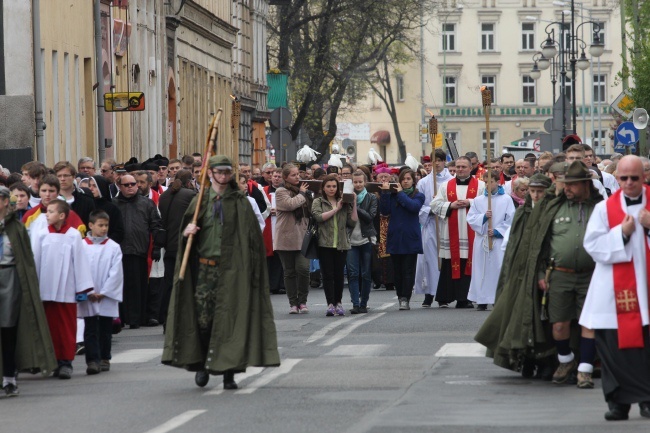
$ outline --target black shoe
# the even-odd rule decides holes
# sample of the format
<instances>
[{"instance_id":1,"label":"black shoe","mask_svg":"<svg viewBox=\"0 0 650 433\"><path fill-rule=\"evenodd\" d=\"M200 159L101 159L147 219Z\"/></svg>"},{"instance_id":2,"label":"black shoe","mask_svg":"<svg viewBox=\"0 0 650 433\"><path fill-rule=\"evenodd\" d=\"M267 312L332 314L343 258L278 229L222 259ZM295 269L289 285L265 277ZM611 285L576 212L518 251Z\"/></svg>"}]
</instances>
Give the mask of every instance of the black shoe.
<instances>
[{"instance_id":1,"label":"black shoe","mask_svg":"<svg viewBox=\"0 0 650 433\"><path fill-rule=\"evenodd\" d=\"M85 354L86 350L85 349L85 345L82 343L77 343L76 346L76 350L75 355L81 355Z\"/></svg>"},{"instance_id":2,"label":"black shoe","mask_svg":"<svg viewBox=\"0 0 650 433\"><path fill-rule=\"evenodd\" d=\"M473 303L470 301L457 301L456 307L454 307L458 309L469 308L474 308Z\"/></svg>"},{"instance_id":3,"label":"black shoe","mask_svg":"<svg viewBox=\"0 0 650 433\"><path fill-rule=\"evenodd\" d=\"M555 360L550 357L539 361L538 366L536 377L544 381L552 381L554 373L556 368L556 364Z\"/></svg>"},{"instance_id":4,"label":"black shoe","mask_svg":"<svg viewBox=\"0 0 650 433\"><path fill-rule=\"evenodd\" d=\"M386 283L385 288L387 291L391 290L395 290L395 288L394 284L387 284Z\"/></svg>"},{"instance_id":5,"label":"black shoe","mask_svg":"<svg viewBox=\"0 0 650 433\"><path fill-rule=\"evenodd\" d=\"M475 310L480 311L487 311L487 304L478 304L477 309Z\"/></svg>"},{"instance_id":6,"label":"black shoe","mask_svg":"<svg viewBox=\"0 0 650 433\"><path fill-rule=\"evenodd\" d=\"M368 310L366 306L360 306L358 312L362 314L368 313Z\"/></svg>"},{"instance_id":7,"label":"black shoe","mask_svg":"<svg viewBox=\"0 0 650 433\"><path fill-rule=\"evenodd\" d=\"M605 413L604 418L608 421L616 421L627 420L629 417L630 404L620 404L613 402L608 402L609 411Z\"/></svg>"},{"instance_id":8,"label":"black shoe","mask_svg":"<svg viewBox=\"0 0 650 433\"><path fill-rule=\"evenodd\" d=\"M195 377L195 381L196 385L200 387L204 387L208 384L210 377L207 371L205 370L201 370L196 372Z\"/></svg>"},{"instance_id":9,"label":"black shoe","mask_svg":"<svg viewBox=\"0 0 650 433\"><path fill-rule=\"evenodd\" d=\"M70 379L72 375L73 371L73 367L68 365L64 365L59 368L58 377L60 379Z\"/></svg>"},{"instance_id":10,"label":"black shoe","mask_svg":"<svg viewBox=\"0 0 650 433\"><path fill-rule=\"evenodd\" d=\"M18 390L17 385L10 383L9 383L3 387L7 397L17 397L19 394Z\"/></svg>"},{"instance_id":11,"label":"black shoe","mask_svg":"<svg viewBox=\"0 0 650 433\"><path fill-rule=\"evenodd\" d=\"M150 327L154 327L159 326L160 322L159 324L158 320L152 318L148 320L146 326Z\"/></svg>"},{"instance_id":12,"label":"black shoe","mask_svg":"<svg viewBox=\"0 0 650 433\"><path fill-rule=\"evenodd\" d=\"M87 365L86 375L95 375L100 373L101 372L101 368L99 363L97 362L89 362Z\"/></svg>"},{"instance_id":13,"label":"black shoe","mask_svg":"<svg viewBox=\"0 0 650 433\"><path fill-rule=\"evenodd\" d=\"M641 416L646 418L650 418L650 402L643 402L639 403L640 410L640 414Z\"/></svg>"},{"instance_id":14,"label":"black shoe","mask_svg":"<svg viewBox=\"0 0 650 433\"><path fill-rule=\"evenodd\" d=\"M423 307L421 308L430 308L432 304L434 299L433 295L427 294L426 293L425 298L421 306Z\"/></svg>"},{"instance_id":15,"label":"black shoe","mask_svg":"<svg viewBox=\"0 0 650 433\"><path fill-rule=\"evenodd\" d=\"M237 384L234 380L234 373L230 371L224 373L223 378L223 385L224 389L229 390L233 390L238 389L238 385Z\"/></svg>"},{"instance_id":16,"label":"black shoe","mask_svg":"<svg viewBox=\"0 0 650 433\"><path fill-rule=\"evenodd\" d=\"M140 327L140 325L137 325L133 324L129 326L129 329L139 329Z\"/></svg>"},{"instance_id":17,"label":"black shoe","mask_svg":"<svg viewBox=\"0 0 650 433\"><path fill-rule=\"evenodd\" d=\"M531 378L534 376L535 370L535 364L534 360L530 359L525 359L523 362L521 373L522 377L527 378Z\"/></svg>"},{"instance_id":18,"label":"black shoe","mask_svg":"<svg viewBox=\"0 0 650 433\"><path fill-rule=\"evenodd\" d=\"M360 307L356 306L353 306L353 307L350 311L351 314L359 314L360 312Z\"/></svg>"},{"instance_id":19,"label":"black shoe","mask_svg":"<svg viewBox=\"0 0 650 433\"><path fill-rule=\"evenodd\" d=\"M438 302L439 309L440 308L448 308L448 303L440 302Z\"/></svg>"}]
</instances>

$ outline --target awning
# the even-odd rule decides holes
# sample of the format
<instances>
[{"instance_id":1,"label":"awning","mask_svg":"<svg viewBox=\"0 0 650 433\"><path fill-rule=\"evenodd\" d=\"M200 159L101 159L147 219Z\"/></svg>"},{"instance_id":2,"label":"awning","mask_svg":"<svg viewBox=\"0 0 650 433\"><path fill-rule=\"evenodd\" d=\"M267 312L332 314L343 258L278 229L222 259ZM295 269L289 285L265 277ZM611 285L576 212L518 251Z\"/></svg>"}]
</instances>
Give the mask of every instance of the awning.
<instances>
[{"instance_id":1,"label":"awning","mask_svg":"<svg viewBox=\"0 0 650 433\"><path fill-rule=\"evenodd\" d=\"M379 145L386 145L390 144L390 132L385 130L379 130L374 133L371 137L370 141Z\"/></svg>"}]
</instances>

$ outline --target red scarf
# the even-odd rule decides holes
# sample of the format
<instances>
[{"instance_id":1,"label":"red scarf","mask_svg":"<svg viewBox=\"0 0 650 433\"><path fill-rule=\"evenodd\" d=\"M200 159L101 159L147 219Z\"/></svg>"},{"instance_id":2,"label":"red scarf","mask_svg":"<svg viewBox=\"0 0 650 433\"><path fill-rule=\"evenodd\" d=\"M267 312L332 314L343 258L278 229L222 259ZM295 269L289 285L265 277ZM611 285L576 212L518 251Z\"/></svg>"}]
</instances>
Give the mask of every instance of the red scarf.
<instances>
[{"instance_id":1,"label":"red scarf","mask_svg":"<svg viewBox=\"0 0 650 433\"><path fill-rule=\"evenodd\" d=\"M619 349L643 348L644 344L642 319L637 294L637 284L634 267L634 258L630 261L623 263L614 263L613 268L614 289L618 326L618 333ZM621 198L622 190L618 190L606 201L608 220L610 229L621 224L627 214L621 205ZM648 284L650 288L650 250L646 239L644 239ZM646 209L650 211L650 188L644 186L644 191L646 198Z\"/></svg>"},{"instance_id":2,"label":"red scarf","mask_svg":"<svg viewBox=\"0 0 650 433\"><path fill-rule=\"evenodd\" d=\"M461 279L460 270L460 241L459 234L458 209L452 209L449 219L449 228L450 248L452 272L452 279ZM468 258L465 269L465 275L471 275L471 265L473 249L473 244L475 233L467 223L469 249ZM447 183L447 198L452 203L458 200L457 191L457 182L455 177ZM472 199L476 197L478 191L479 183L478 179L472 177L469 183L466 196L466 199Z\"/></svg>"},{"instance_id":3,"label":"red scarf","mask_svg":"<svg viewBox=\"0 0 650 433\"><path fill-rule=\"evenodd\" d=\"M505 185L506 182L507 184L508 178L507 180L503 172L502 171L499 175L500 179L499 180L499 185ZM517 175L515 174L508 180L514 181L517 177Z\"/></svg>"}]
</instances>

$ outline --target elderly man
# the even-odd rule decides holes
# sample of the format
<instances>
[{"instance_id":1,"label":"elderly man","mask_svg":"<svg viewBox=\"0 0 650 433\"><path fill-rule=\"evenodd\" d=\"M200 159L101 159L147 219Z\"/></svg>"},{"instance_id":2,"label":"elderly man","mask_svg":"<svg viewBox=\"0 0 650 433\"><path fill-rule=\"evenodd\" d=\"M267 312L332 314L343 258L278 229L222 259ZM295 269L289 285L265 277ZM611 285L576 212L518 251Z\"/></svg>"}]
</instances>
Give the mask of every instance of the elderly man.
<instances>
[{"instance_id":1,"label":"elderly man","mask_svg":"<svg viewBox=\"0 0 650 433\"><path fill-rule=\"evenodd\" d=\"M644 185L644 169L642 161L636 156L630 155L622 158L617 166L617 180L622 188L605 201L597 205L588 224L584 240L584 248L592 257L596 265L580 320L581 326L595 330L596 345L602 362L602 389L610 410L604 414L607 421L627 420L631 404L639 403L641 416L650 418L650 343L648 305L648 278L650 254L647 235L650 224L650 187Z\"/></svg>"},{"instance_id":2,"label":"elderly man","mask_svg":"<svg viewBox=\"0 0 650 433\"><path fill-rule=\"evenodd\" d=\"M89 157L83 157L79 159L77 168L79 173L84 173L86 177L94 176L96 174L96 170L95 163L93 159Z\"/></svg>"},{"instance_id":3,"label":"elderly man","mask_svg":"<svg viewBox=\"0 0 650 433\"><path fill-rule=\"evenodd\" d=\"M161 249L164 245L164 232L162 228L160 216L154 202L140 193L135 177L129 174L124 174L120 180L120 194L113 201L119 209L124 220L125 234L121 247L123 255L123 271L125 276L124 287L124 301L120 306L120 314L124 324L128 323L131 329L137 329L142 325L146 325L147 288L148 270L147 259L151 235L153 236L154 246L151 257L155 262L161 259ZM140 177L145 178L150 175L145 171Z\"/></svg>"},{"instance_id":4,"label":"elderly man","mask_svg":"<svg viewBox=\"0 0 650 433\"><path fill-rule=\"evenodd\" d=\"M266 163L262 166L261 173L261 178L259 184L263 187L272 186L272 178L276 168L275 163Z\"/></svg>"}]
</instances>

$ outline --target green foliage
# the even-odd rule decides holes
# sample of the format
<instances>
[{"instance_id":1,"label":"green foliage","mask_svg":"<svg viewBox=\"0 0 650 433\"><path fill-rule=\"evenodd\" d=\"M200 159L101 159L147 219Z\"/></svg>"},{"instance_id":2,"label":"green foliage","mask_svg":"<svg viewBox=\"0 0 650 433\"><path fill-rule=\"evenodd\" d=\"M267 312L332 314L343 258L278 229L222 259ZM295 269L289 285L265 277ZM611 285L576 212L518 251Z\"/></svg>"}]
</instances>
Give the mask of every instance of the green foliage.
<instances>
[{"instance_id":1,"label":"green foliage","mask_svg":"<svg viewBox=\"0 0 650 433\"><path fill-rule=\"evenodd\" d=\"M630 84L630 94L634 101L636 106L644 108L650 111L650 2L646 1L630 0L625 0L626 23L629 30L627 38L629 60L623 71L618 75L624 78L629 72L629 77L633 80Z\"/></svg>"}]
</instances>

